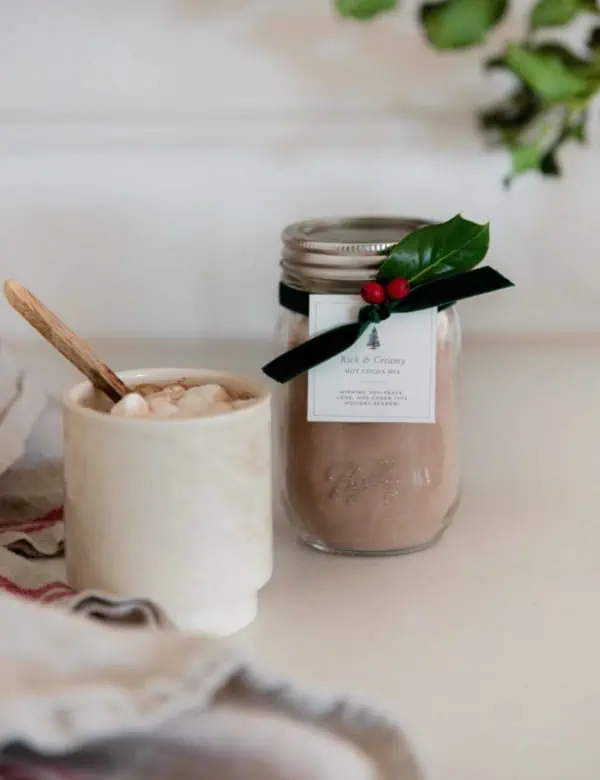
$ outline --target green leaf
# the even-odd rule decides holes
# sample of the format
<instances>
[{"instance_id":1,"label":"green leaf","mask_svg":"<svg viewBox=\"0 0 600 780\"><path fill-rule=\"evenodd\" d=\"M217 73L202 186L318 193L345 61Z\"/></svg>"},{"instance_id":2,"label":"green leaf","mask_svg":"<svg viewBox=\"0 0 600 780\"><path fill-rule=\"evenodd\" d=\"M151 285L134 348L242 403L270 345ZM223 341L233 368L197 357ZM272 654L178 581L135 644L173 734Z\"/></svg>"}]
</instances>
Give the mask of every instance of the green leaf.
<instances>
[{"instance_id":1,"label":"green leaf","mask_svg":"<svg viewBox=\"0 0 600 780\"><path fill-rule=\"evenodd\" d=\"M552 55L559 59L562 64L568 69L578 72L584 73L589 67L589 60L580 57L576 55L562 44L554 42L543 42L535 45L534 52L546 55Z\"/></svg>"},{"instance_id":2,"label":"green leaf","mask_svg":"<svg viewBox=\"0 0 600 780\"><path fill-rule=\"evenodd\" d=\"M486 130L517 131L522 128L537 115L541 107L540 100L530 88L521 85L504 99L480 114L480 123L482 128Z\"/></svg>"},{"instance_id":3,"label":"green leaf","mask_svg":"<svg viewBox=\"0 0 600 780\"><path fill-rule=\"evenodd\" d=\"M540 161L539 166L541 173L545 176L561 176L561 169L557 159L555 150L551 150L545 154Z\"/></svg>"},{"instance_id":4,"label":"green leaf","mask_svg":"<svg viewBox=\"0 0 600 780\"><path fill-rule=\"evenodd\" d=\"M532 169L537 169L544 175L561 175L558 154L564 145L572 140L585 144L588 115L588 104L600 88L600 28L589 37L587 58L579 57L559 43L546 43L523 45L510 44L501 56L488 61L487 67L507 70L517 76L519 83L511 94L485 111L480 117L480 125L491 135L492 140L510 150L512 158L512 173L508 179Z\"/></svg>"},{"instance_id":5,"label":"green leaf","mask_svg":"<svg viewBox=\"0 0 600 780\"><path fill-rule=\"evenodd\" d=\"M594 27L590 33L587 41L587 45L595 54L600 48L600 27Z\"/></svg>"},{"instance_id":6,"label":"green leaf","mask_svg":"<svg viewBox=\"0 0 600 780\"><path fill-rule=\"evenodd\" d=\"M420 20L426 31L429 42L438 49L445 50L457 49L472 46L484 42L487 34L502 18L507 8L507 0L446 0L438 3L425 3L420 10Z\"/></svg>"},{"instance_id":7,"label":"green leaf","mask_svg":"<svg viewBox=\"0 0 600 780\"><path fill-rule=\"evenodd\" d=\"M587 143L587 128L588 112L584 109L578 115L573 118L569 127L569 133L568 137L582 144Z\"/></svg>"},{"instance_id":8,"label":"green leaf","mask_svg":"<svg viewBox=\"0 0 600 780\"><path fill-rule=\"evenodd\" d=\"M600 27L594 27L590 33L587 42L588 52L590 65L589 68L593 77L600 81Z\"/></svg>"},{"instance_id":9,"label":"green leaf","mask_svg":"<svg viewBox=\"0 0 600 780\"><path fill-rule=\"evenodd\" d=\"M394 10L397 6L397 0L335 0L335 4L338 11L344 17L362 20L369 20L380 13Z\"/></svg>"},{"instance_id":10,"label":"green leaf","mask_svg":"<svg viewBox=\"0 0 600 780\"><path fill-rule=\"evenodd\" d=\"M557 106L543 112L516 137L505 136L505 141L511 147L512 163L512 172L507 180L507 184L516 176L531 170L537 170L545 176L561 176L561 170L557 155L564 145L573 140L584 143L587 117L587 111L583 109L568 110L563 106Z\"/></svg>"},{"instance_id":11,"label":"green leaf","mask_svg":"<svg viewBox=\"0 0 600 780\"><path fill-rule=\"evenodd\" d=\"M377 275L378 280L385 280L397 277L405 278L412 284L425 282L437 278L463 272L470 270L480 263L487 253L489 245L489 224L481 225L464 219L459 214L446 222L426 226L411 233L388 251L386 260L382 264Z\"/></svg>"},{"instance_id":12,"label":"green leaf","mask_svg":"<svg viewBox=\"0 0 600 780\"><path fill-rule=\"evenodd\" d=\"M539 0L532 10L530 21L531 30L533 30L543 27L559 26L568 24L576 18L582 12L590 12L597 13L598 9L595 0Z\"/></svg>"},{"instance_id":13,"label":"green leaf","mask_svg":"<svg viewBox=\"0 0 600 780\"><path fill-rule=\"evenodd\" d=\"M573 64L569 65L566 59L557 52L532 48L509 42L504 57L504 62L507 68L511 71L543 99L548 102L561 102L589 96L594 88L589 79Z\"/></svg>"},{"instance_id":14,"label":"green leaf","mask_svg":"<svg viewBox=\"0 0 600 780\"><path fill-rule=\"evenodd\" d=\"M526 172L532 169L539 169L544 155L537 142L531 142L517 146L511 149L512 165L512 171L515 176Z\"/></svg>"}]
</instances>

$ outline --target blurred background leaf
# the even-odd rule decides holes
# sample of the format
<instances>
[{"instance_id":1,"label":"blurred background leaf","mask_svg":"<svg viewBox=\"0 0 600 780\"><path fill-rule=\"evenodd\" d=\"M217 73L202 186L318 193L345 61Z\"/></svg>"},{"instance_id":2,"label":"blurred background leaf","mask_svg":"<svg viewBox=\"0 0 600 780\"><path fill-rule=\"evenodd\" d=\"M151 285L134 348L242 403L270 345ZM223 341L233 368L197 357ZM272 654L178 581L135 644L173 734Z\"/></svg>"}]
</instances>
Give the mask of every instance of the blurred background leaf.
<instances>
[{"instance_id":1,"label":"blurred background leaf","mask_svg":"<svg viewBox=\"0 0 600 780\"><path fill-rule=\"evenodd\" d=\"M483 68L503 71L511 76L513 83L511 90L506 96L480 113L480 126L494 146L501 146L510 153L511 171L504 181L508 183L516 176L535 169L544 176L558 176L561 172L558 156L563 146L571 141L585 143L591 103L600 91L600 25L589 30L585 50L578 56L561 42L537 41L534 32L546 27L559 28L568 25L582 14L598 14L597 0L537 0L531 7L529 15L529 33L520 40L507 43L503 51L483 62ZM510 8L508 0L442 0L442 2L427 2L420 6L419 18L428 42L438 51L452 51L482 44L494 28L508 15ZM364 20L397 7L395 0L335 0L338 11L344 16Z\"/></svg>"},{"instance_id":2,"label":"blurred background leaf","mask_svg":"<svg viewBox=\"0 0 600 780\"><path fill-rule=\"evenodd\" d=\"M440 50L449 50L467 47L483 43L489 31L501 20L505 13L508 5L507 0L446 0L439 3L427 3L422 6L420 12L420 19L430 43Z\"/></svg>"},{"instance_id":3,"label":"blurred background leaf","mask_svg":"<svg viewBox=\"0 0 600 780\"><path fill-rule=\"evenodd\" d=\"M595 0L539 0L532 10L530 22L531 28L533 30L543 27L552 27L565 25L571 23L581 12L590 12L597 13L598 11Z\"/></svg>"},{"instance_id":4,"label":"blurred background leaf","mask_svg":"<svg viewBox=\"0 0 600 780\"><path fill-rule=\"evenodd\" d=\"M338 11L342 16L362 20L368 20L380 13L393 10L397 7L397 0L336 0L336 6Z\"/></svg>"}]
</instances>

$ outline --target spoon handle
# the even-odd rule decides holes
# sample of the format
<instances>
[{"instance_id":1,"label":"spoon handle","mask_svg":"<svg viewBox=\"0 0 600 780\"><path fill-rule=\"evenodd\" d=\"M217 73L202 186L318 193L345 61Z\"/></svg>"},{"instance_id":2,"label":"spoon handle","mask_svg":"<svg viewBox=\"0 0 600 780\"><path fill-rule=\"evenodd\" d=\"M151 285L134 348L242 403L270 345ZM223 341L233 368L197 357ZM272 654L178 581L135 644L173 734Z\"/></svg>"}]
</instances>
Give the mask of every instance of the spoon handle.
<instances>
[{"instance_id":1,"label":"spoon handle","mask_svg":"<svg viewBox=\"0 0 600 780\"><path fill-rule=\"evenodd\" d=\"M5 296L14 309L53 346L85 375L97 389L101 390L112 400L116 402L130 391L127 387L112 370L96 357L87 343L75 334L38 299L16 280L8 280L4 285Z\"/></svg>"}]
</instances>

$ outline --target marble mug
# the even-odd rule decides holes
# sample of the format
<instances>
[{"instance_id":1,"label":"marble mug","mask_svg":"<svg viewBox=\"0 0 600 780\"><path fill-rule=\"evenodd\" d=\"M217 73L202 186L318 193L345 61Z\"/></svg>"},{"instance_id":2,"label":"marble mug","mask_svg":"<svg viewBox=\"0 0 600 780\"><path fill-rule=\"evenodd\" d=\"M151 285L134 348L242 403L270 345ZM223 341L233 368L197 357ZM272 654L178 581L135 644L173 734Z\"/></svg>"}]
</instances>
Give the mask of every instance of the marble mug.
<instances>
[{"instance_id":1,"label":"marble mug","mask_svg":"<svg viewBox=\"0 0 600 780\"><path fill-rule=\"evenodd\" d=\"M233 390L254 394L255 404L213 416L181 419L142 419L115 417L93 408L95 393L88 381L77 385L64 394L66 563L69 583L78 590L93 589L116 595L150 598L163 608L175 626L185 630L219 636L228 635L250 623L257 614L258 592L272 573L272 534L270 396L263 384L229 372L189 369L128 370L119 374L126 384L165 382L186 377L201 383L219 383Z\"/></svg>"}]
</instances>

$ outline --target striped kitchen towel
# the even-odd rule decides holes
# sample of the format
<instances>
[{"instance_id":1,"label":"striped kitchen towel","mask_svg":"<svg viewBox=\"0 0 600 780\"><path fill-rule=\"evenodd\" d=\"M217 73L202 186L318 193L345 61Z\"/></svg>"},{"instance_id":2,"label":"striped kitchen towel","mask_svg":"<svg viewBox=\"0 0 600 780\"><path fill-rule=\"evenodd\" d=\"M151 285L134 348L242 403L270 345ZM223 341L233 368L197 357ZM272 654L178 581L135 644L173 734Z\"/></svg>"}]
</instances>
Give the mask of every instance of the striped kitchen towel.
<instances>
[{"instance_id":1,"label":"striped kitchen towel","mask_svg":"<svg viewBox=\"0 0 600 780\"><path fill-rule=\"evenodd\" d=\"M0 518L0 589L8 593L44 603L55 603L71 611L82 613L93 619L125 625L155 628L167 627L170 623L160 608L151 602L140 598L124 599L93 591L77 592L67 584L63 557L64 547L64 528L62 508L56 508L37 518L19 521L12 519L4 523Z\"/></svg>"}]
</instances>

